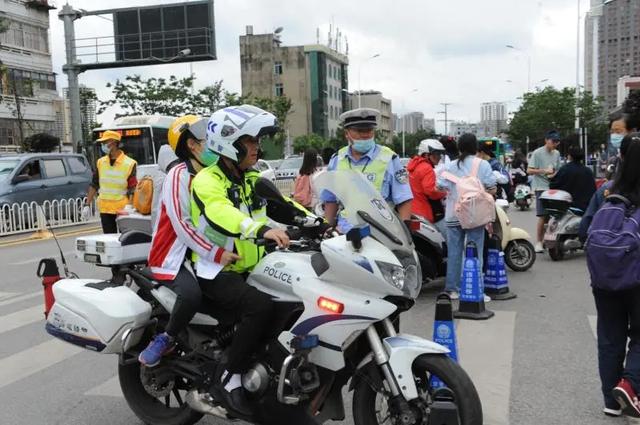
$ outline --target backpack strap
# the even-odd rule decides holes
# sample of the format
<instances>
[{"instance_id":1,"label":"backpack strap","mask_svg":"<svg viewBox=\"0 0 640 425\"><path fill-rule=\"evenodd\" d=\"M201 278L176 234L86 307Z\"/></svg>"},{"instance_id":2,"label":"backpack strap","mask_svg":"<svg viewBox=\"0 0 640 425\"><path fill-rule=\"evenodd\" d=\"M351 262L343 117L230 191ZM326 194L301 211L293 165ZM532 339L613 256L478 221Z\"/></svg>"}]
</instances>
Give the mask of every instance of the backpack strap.
<instances>
[{"instance_id":1,"label":"backpack strap","mask_svg":"<svg viewBox=\"0 0 640 425\"><path fill-rule=\"evenodd\" d=\"M622 195L618 194L611 194L605 198L605 201L608 202L616 203L620 202L624 203L627 208L632 208L633 204L630 200Z\"/></svg>"},{"instance_id":2,"label":"backpack strap","mask_svg":"<svg viewBox=\"0 0 640 425\"><path fill-rule=\"evenodd\" d=\"M473 177L477 177L477 176L481 162L482 160L474 156L473 161L470 176Z\"/></svg>"},{"instance_id":3,"label":"backpack strap","mask_svg":"<svg viewBox=\"0 0 640 425\"><path fill-rule=\"evenodd\" d=\"M458 177L447 171L443 171L445 172L442 172L441 176L447 180L448 180L456 184L458 183L460 179Z\"/></svg>"}]
</instances>

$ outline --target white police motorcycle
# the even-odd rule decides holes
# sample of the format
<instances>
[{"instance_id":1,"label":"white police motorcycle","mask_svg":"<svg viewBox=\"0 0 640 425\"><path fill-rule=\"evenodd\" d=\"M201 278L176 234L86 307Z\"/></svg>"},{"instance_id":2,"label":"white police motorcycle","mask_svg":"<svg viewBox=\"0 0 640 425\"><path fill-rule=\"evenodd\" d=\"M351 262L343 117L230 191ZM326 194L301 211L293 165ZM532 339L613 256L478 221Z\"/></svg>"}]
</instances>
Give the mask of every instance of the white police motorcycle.
<instances>
[{"instance_id":1,"label":"white police motorcycle","mask_svg":"<svg viewBox=\"0 0 640 425\"><path fill-rule=\"evenodd\" d=\"M421 288L421 271L408 230L370 184L358 173L351 171L326 172L317 181L318 186L334 193L344 206L343 215L356 226L346 234L324 239L316 221L298 215L270 182L261 179L256 185L258 196L292 212L292 241L289 250L277 250L272 246L247 279L250 284L273 297L277 313L272 325L271 339L254 355L252 368L243 376L243 385L254 408L254 416L242 419L255 423L317 424L345 418L342 389L348 382L353 394L353 416L356 425L387 424L448 424L479 425L483 423L482 408L476 389L465 371L447 356L448 349L428 340L397 332L399 314L412 308ZM63 279L54 285L55 302L48 316L46 329L53 336L97 352L119 355L118 373L123 394L131 409L145 423L163 425L195 424L206 414L232 419L216 397L212 380L218 363L233 336L233 325L217 321L201 311L179 337L177 349L154 368L143 367L136 359L152 336L164 328L176 296L169 288L151 280L140 264L125 264L121 267L131 277L123 285L91 279ZM130 249L146 241L143 236L135 234L120 238L122 246ZM100 265L108 247L88 255L86 244L79 252ZM431 383L434 374L445 383L445 388L434 389Z\"/></svg>"}]
</instances>

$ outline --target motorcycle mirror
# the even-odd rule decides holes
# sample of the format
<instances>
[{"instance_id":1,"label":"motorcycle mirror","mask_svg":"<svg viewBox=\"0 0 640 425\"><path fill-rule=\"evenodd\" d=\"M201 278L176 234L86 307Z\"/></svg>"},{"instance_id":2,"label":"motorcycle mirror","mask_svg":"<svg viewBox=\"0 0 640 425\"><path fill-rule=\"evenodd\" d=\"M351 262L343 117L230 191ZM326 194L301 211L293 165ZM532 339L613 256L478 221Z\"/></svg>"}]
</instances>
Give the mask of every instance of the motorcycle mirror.
<instances>
[{"instance_id":1,"label":"motorcycle mirror","mask_svg":"<svg viewBox=\"0 0 640 425\"><path fill-rule=\"evenodd\" d=\"M254 187L257 195L262 198L273 201L285 201L282 195L275 185L270 180L260 177L256 182Z\"/></svg>"}]
</instances>

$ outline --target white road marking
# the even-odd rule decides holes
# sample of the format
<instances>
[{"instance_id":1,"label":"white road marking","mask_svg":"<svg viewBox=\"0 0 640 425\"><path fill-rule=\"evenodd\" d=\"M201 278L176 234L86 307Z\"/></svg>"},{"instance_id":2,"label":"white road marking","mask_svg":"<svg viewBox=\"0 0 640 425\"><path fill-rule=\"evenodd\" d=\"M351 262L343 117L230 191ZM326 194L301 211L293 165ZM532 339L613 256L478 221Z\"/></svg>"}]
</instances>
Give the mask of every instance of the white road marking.
<instances>
[{"instance_id":1,"label":"white road marking","mask_svg":"<svg viewBox=\"0 0 640 425\"><path fill-rule=\"evenodd\" d=\"M0 317L0 334L34 323L41 321L44 321L44 307L39 305L37 306L28 308L9 314Z\"/></svg>"},{"instance_id":2,"label":"white road marking","mask_svg":"<svg viewBox=\"0 0 640 425\"><path fill-rule=\"evenodd\" d=\"M5 299L0 299L0 307L27 300L38 297L44 297L43 292L41 291L36 291L34 292L25 294L12 297L8 297Z\"/></svg>"},{"instance_id":3,"label":"white road marking","mask_svg":"<svg viewBox=\"0 0 640 425\"><path fill-rule=\"evenodd\" d=\"M103 383L91 389L85 393L85 395L92 396L122 397L123 397L119 381L118 375L117 374Z\"/></svg>"},{"instance_id":4,"label":"white road marking","mask_svg":"<svg viewBox=\"0 0 640 425\"><path fill-rule=\"evenodd\" d=\"M18 294L19 293L13 292L0 292L0 300L4 300L3 299L12 297Z\"/></svg>"},{"instance_id":5,"label":"white road marking","mask_svg":"<svg viewBox=\"0 0 640 425\"><path fill-rule=\"evenodd\" d=\"M32 259L15 262L9 263L10 266L17 266L31 264L39 263L42 258L34 258ZM75 251L70 251L68 252L64 252L65 259L70 257L71 255L75 254Z\"/></svg>"},{"instance_id":6,"label":"white road marking","mask_svg":"<svg viewBox=\"0 0 640 425\"><path fill-rule=\"evenodd\" d=\"M589 315L587 316L589 323L589 324L595 339L597 340L597 316L593 315Z\"/></svg>"},{"instance_id":7,"label":"white road marking","mask_svg":"<svg viewBox=\"0 0 640 425\"><path fill-rule=\"evenodd\" d=\"M57 340L51 340L1 359L0 360L0 389L13 383L26 378L67 359L85 350L83 348L76 346Z\"/></svg>"},{"instance_id":8,"label":"white road marking","mask_svg":"<svg viewBox=\"0 0 640 425\"><path fill-rule=\"evenodd\" d=\"M508 311L496 311L495 317L485 321L459 320L457 327L457 337L460 363L473 381L481 398L484 415L484 423L488 425L508 425L512 369L514 336L516 316L516 312Z\"/></svg>"}]
</instances>

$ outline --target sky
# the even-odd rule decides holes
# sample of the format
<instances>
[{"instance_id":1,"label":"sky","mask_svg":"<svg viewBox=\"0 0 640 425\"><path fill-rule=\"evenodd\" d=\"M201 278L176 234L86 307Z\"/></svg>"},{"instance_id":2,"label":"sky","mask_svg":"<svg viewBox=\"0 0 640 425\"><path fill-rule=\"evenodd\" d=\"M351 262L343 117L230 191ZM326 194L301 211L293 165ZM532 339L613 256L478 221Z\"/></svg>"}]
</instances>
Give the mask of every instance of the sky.
<instances>
[{"instance_id":1,"label":"sky","mask_svg":"<svg viewBox=\"0 0 640 425\"><path fill-rule=\"evenodd\" d=\"M362 90L377 90L392 101L392 108L395 113L422 111L426 118L443 119L441 102L452 103L448 108L448 120L479 121L481 102L507 101L509 111L515 111L521 102L517 99L527 90L529 57L531 65L531 89L552 85L559 88L576 85L576 45L578 6L580 1L582 19L589 0L396 0L392 2L385 0L216 0L215 5L215 28L217 43L217 60L192 63L197 86L204 86L221 79L227 91L241 92L239 46L239 36L245 34L245 25L253 25L255 34L272 32L276 27L283 27L282 40L284 45L315 44L317 28L320 28L321 42L326 42L329 27L339 28L349 43L349 90L358 90L358 73ZM99 99L109 98L111 93L105 84L135 73L147 77L189 76L189 63L89 71L80 75L80 83L96 89ZM63 24L56 15L64 3L60 0L50 18L54 73L58 72L58 88L66 87L67 80L61 69L65 61ZM112 21L92 15L75 21L76 38L88 38L112 35ZM174 3L166 0L111 0L108 5L112 8ZM68 0L74 8L89 10L105 9L105 2L93 0ZM117 111L113 107L97 118L104 123L109 122ZM437 121L437 130L443 131L444 123ZM505 45L514 45L518 50L510 49ZM583 67L580 63L580 82Z\"/></svg>"}]
</instances>

